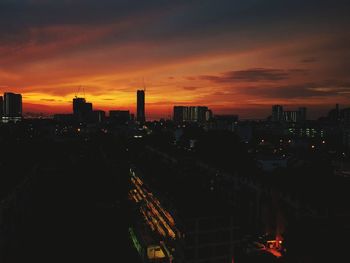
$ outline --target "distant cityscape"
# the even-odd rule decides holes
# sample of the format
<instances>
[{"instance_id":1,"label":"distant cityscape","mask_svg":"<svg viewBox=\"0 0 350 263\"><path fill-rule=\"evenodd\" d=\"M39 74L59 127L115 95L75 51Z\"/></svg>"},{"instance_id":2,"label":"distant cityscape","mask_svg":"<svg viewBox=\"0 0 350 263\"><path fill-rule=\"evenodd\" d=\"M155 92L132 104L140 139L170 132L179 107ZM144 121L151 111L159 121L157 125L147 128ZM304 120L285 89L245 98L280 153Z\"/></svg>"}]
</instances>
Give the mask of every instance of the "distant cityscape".
<instances>
[{"instance_id":1,"label":"distant cityscape","mask_svg":"<svg viewBox=\"0 0 350 263\"><path fill-rule=\"evenodd\" d=\"M334 109L330 110L327 116L319 118L318 120L307 120L307 107L300 107L296 110L284 110L283 105L272 105L271 115L257 122L247 120L239 121L239 116L231 114L220 115L216 114L206 106L183 106L177 105L173 106L172 121L176 124L188 123L197 124L207 130L224 130L238 133L245 140L250 140L253 132L253 126L257 125L268 133L283 136L290 136L300 138L306 137L311 138L325 138L329 136L338 136L340 133L344 144L350 146L350 130L347 128L350 123L350 108L340 109L340 105L336 104ZM146 95L145 90L136 90L136 116L128 110L110 110L107 116L105 111L93 109L93 103L87 102L85 98L76 96L72 101L72 113L66 114L54 114L52 119L60 123L101 124L106 123L128 124L132 126L136 124L142 125L146 123L147 119L145 108L146 106L145 99ZM5 92L3 96L0 96L0 116L3 123L15 123L23 120L22 107L22 95L10 92ZM168 120L161 119L163 122Z\"/></svg>"},{"instance_id":2,"label":"distant cityscape","mask_svg":"<svg viewBox=\"0 0 350 263\"><path fill-rule=\"evenodd\" d=\"M66 121L95 122L101 122L105 120L107 116L105 110L93 110L93 103L89 102L83 97L74 96L72 103L72 114L54 114L53 118L57 120ZM175 105L173 108L172 120L176 122L197 122L202 123L210 121L215 117L221 119L225 117L238 120L238 115L226 114L217 115L213 113L213 111L206 106L185 106ZM3 122L15 122L21 120L23 117L22 106L22 95L10 92L5 92L3 96L0 96L0 116ZM272 114L265 119L272 122L295 123L304 123L307 119L307 107L300 107L296 110L284 110L283 105L272 105ZM137 90L136 103L136 116L128 110L109 110L109 117L119 119L134 120L142 123L146 123L145 98L145 90ZM346 122L349 117L350 108L340 109L337 103L335 109L330 110L328 116L319 118L322 119L327 118L334 121L335 120ZM39 118L42 115L38 114Z\"/></svg>"},{"instance_id":3,"label":"distant cityscape","mask_svg":"<svg viewBox=\"0 0 350 263\"><path fill-rule=\"evenodd\" d=\"M116 229L119 242L125 244L124 252L126 257L134 257L133 262L192 262L280 262L293 263L306 257L319 261L323 254L319 254L319 246L326 250L330 238L336 240L341 238L342 233L349 233L350 212L348 207L350 168L350 108L341 109L338 103L327 115L316 120L308 120L306 107L286 111L282 105L271 105L271 116L261 120L240 120L238 115L218 115L206 106L173 105L173 118L148 121L146 116L147 94L145 90L136 90L136 117L128 110L110 109L108 116L101 110L95 110L92 103L81 97L72 98L72 114L56 114L51 118L22 118L22 95L6 91L0 99L0 142L2 146L0 165L5 175L0 178L2 184L0 214L0 247L1 263L27 253L18 253L21 240L29 240L33 234L28 235L33 223L39 230L42 224L38 218L51 216L45 210L52 207L51 225L58 223L56 218L66 214L72 202L80 209L73 214L81 221L88 220L90 211L95 211L97 219L101 212L115 211L116 215L110 223L105 223L106 232ZM68 221L65 227L67 235L75 230L77 226ZM326 255L330 263L336 256L330 251ZM62 197L62 188L70 192L69 198ZM60 246L51 246L47 243L49 252ZM37 197L42 190L48 198ZM45 242L40 239L36 244L43 246ZM48 239L56 240L57 233ZM45 235L47 231L43 229L41 235ZM337 190L335 195L330 189ZM32 154L34 148L38 153ZM87 210L81 211L85 205Z\"/></svg>"}]
</instances>

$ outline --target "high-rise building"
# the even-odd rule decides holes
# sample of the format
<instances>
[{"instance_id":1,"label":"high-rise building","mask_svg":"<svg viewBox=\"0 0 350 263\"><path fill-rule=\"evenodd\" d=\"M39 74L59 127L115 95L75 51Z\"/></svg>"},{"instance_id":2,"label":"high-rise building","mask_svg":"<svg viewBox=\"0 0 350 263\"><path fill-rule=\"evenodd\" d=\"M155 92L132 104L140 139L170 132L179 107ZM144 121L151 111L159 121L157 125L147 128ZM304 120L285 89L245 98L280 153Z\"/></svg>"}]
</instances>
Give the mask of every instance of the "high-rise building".
<instances>
[{"instance_id":1,"label":"high-rise building","mask_svg":"<svg viewBox=\"0 0 350 263\"><path fill-rule=\"evenodd\" d=\"M73 99L73 113L74 115L78 115L80 112L84 111L86 101L85 98L79 98L77 97Z\"/></svg>"},{"instance_id":2,"label":"high-rise building","mask_svg":"<svg viewBox=\"0 0 350 263\"><path fill-rule=\"evenodd\" d=\"M137 90L137 121L141 123L144 123L146 121L145 112L145 91L143 90Z\"/></svg>"},{"instance_id":3,"label":"high-rise building","mask_svg":"<svg viewBox=\"0 0 350 263\"><path fill-rule=\"evenodd\" d=\"M201 123L209 120L212 116L212 111L207 108L209 107L201 106L174 106L173 113L173 120L176 122L201 122Z\"/></svg>"},{"instance_id":4,"label":"high-rise building","mask_svg":"<svg viewBox=\"0 0 350 263\"><path fill-rule=\"evenodd\" d=\"M173 120L176 122L182 122L186 120L187 118L187 108L189 107L181 106L174 106L173 113Z\"/></svg>"},{"instance_id":5,"label":"high-rise building","mask_svg":"<svg viewBox=\"0 0 350 263\"><path fill-rule=\"evenodd\" d=\"M198 106L194 107L190 107L195 109L192 111L194 114L191 120L197 122L205 122L207 120L206 115L208 111L208 107L202 106Z\"/></svg>"},{"instance_id":6,"label":"high-rise building","mask_svg":"<svg viewBox=\"0 0 350 263\"><path fill-rule=\"evenodd\" d=\"M22 117L22 95L8 92L6 92L5 94L4 92L3 107L3 115L6 117L14 118L18 118Z\"/></svg>"},{"instance_id":7,"label":"high-rise building","mask_svg":"<svg viewBox=\"0 0 350 263\"><path fill-rule=\"evenodd\" d=\"M92 104L93 103L87 103L85 99L86 98L81 98L77 97L73 99L73 114L78 121L87 121L88 119L92 114L93 109Z\"/></svg>"},{"instance_id":8,"label":"high-rise building","mask_svg":"<svg viewBox=\"0 0 350 263\"><path fill-rule=\"evenodd\" d=\"M0 119L3 115L3 98L4 97L0 96Z\"/></svg>"},{"instance_id":9,"label":"high-rise building","mask_svg":"<svg viewBox=\"0 0 350 263\"><path fill-rule=\"evenodd\" d=\"M305 122L306 120L307 108L305 107L301 107L297 110L293 111L284 111L282 106L280 105L273 105L272 108L272 121L275 122L300 122L298 123Z\"/></svg>"},{"instance_id":10,"label":"high-rise building","mask_svg":"<svg viewBox=\"0 0 350 263\"><path fill-rule=\"evenodd\" d=\"M295 122L293 123L297 122L299 114L299 111L284 111L283 114L283 121L286 122Z\"/></svg>"},{"instance_id":11,"label":"high-rise building","mask_svg":"<svg viewBox=\"0 0 350 263\"><path fill-rule=\"evenodd\" d=\"M283 120L284 116L283 111L283 107L280 105L273 105L272 108L272 121L275 122L279 122Z\"/></svg>"},{"instance_id":12,"label":"high-rise building","mask_svg":"<svg viewBox=\"0 0 350 263\"><path fill-rule=\"evenodd\" d=\"M206 117L205 115L206 121L212 120L211 119L213 118L213 114L212 110L208 109L206 112Z\"/></svg>"}]
</instances>

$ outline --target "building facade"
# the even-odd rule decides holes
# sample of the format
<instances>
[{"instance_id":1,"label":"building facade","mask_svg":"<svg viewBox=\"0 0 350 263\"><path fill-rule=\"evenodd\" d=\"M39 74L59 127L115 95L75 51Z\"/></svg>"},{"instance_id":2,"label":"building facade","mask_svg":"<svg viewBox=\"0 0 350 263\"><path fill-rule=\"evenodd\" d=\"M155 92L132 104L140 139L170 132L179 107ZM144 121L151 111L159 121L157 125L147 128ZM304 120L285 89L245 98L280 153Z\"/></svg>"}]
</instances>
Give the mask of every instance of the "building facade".
<instances>
[{"instance_id":1,"label":"building facade","mask_svg":"<svg viewBox=\"0 0 350 263\"><path fill-rule=\"evenodd\" d=\"M3 122L16 122L21 120L22 118L22 95L8 92L7 92L5 94L4 92L3 105L3 116L2 118Z\"/></svg>"},{"instance_id":2,"label":"building facade","mask_svg":"<svg viewBox=\"0 0 350 263\"><path fill-rule=\"evenodd\" d=\"M278 122L282 121L283 117L283 107L280 105L273 105L272 108L272 121L277 122Z\"/></svg>"},{"instance_id":3,"label":"building facade","mask_svg":"<svg viewBox=\"0 0 350 263\"><path fill-rule=\"evenodd\" d=\"M301 107L297 110L291 111L285 111L283 110L283 106L279 105L273 105L272 108L272 115L271 120L274 122L278 122L297 123L302 123L306 121L307 117L307 108L305 107Z\"/></svg>"},{"instance_id":4,"label":"building facade","mask_svg":"<svg viewBox=\"0 0 350 263\"><path fill-rule=\"evenodd\" d=\"M146 121L145 112L145 91L143 90L137 90L137 121L140 123L144 123Z\"/></svg>"},{"instance_id":5,"label":"building facade","mask_svg":"<svg viewBox=\"0 0 350 263\"><path fill-rule=\"evenodd\" d=\"M4 97L0 96L0 119L3 115L3 98Z\"/></svg>"},{"instance_id":6,"label":"building facade","mask_svg":"<svg viewBox=\"0 0 350 263\"><path fill-rule=\"evenodd\" d=\"M209 107L203 106L174 106L173 113L173 120L176 122L205 122L212 118L212 111L207 108Z\"/></svg>"},{"instance_id":7,"label":"building facade","mask_svg":"<svg viewBox=\"0 0 350 263\"><path fill-rule=\"evenodd\" d=\"M73 99L73 114L78 121L83 121L81 122L87 121L90 116L92 115L93 109L92 103L87 103L85 99L86 98L81 98L77 97Z\"/></svg>"}]
</instances>

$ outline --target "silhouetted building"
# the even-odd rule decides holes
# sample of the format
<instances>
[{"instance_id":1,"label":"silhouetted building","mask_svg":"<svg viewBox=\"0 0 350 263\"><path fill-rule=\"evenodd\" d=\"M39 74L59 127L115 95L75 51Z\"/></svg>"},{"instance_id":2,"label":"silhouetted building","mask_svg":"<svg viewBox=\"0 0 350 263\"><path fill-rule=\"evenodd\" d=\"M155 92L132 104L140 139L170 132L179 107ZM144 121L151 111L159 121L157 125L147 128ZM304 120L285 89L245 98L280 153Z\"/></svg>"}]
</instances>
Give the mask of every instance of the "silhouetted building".
<instances>
[{"instance_id":1,"label":"silhouetted building","mask_svg":"<svg viewBox=\"0 0 350 263\"><path fill-rule=\"evenodd\" d=\"M205 117L207 121L212 119L213 118L213 114L212 110L208 109L206 112L206 117Z\"/></svg>"},{"instance_id":2,"label":"silhouetted building","mask_svg":"<svg viewBox=\"0 0 350 263\"><path fill-rule=\"evenodd\" d=\"M235 131L236 126L238 121L238 115L215 115L215 117L207 124L208 129L213 130L220 130L231 131L231 132Z\"/></svg>"},{"instance_id":3,"label":"silhouetted building","mask_svg":"<svg viewBox=\"0 0 350 263\"><path fill-rule=\"evenodd\" d=\"M305 122L307 118L307 108L305 107L300 107L298 112L297 121L298 122Z\"/></svg>"},{"instance_id":4,"label":"silhouetted building","mask_svg":"<svg viewBox=\"0 0 350 263\"><path fill-rule=\"evenodd\" d=\"M3 115L3 105L4 107L3 102L3 98L4 97L0 96L0 117L4 116Z\"/></svg>"},{"instance_id":5,"label":"silhouetted building","mask_svg":"<svg viewBox=\"0 0 350 263\"><path fill-rule=\"evenodd\" d=\"M207 121L211 118L212 118L212 111L207 108L209 107L201 106L174 106L173 113L173 120L176 122L202 122L200 123Z\"/></svg>"},{"instance_id":6,"label":"silhouetted building","mask_svg":"<svg viewBox=\"0 0 350 263\"><path fill-rule=\"evenodd\" d=\"M298 110L294 111L285 111L283 110L283 106L279 105L273 105L272 108L272 121L274 122L278 122L297 123L295 122L301 123L306 121L307 108L305 107L300 107Z\"/></svg>"},{"instance_id":7,"label":"silhouetted building","mask_svg":"<svg viewBox=\"0 0 350 263\"><path fill-rule=\"evenodd\" d=\"M93 112L92 110L91 117L91 121L97 123L95 122L100 123L105 121L105 111L99 110L94 110Z\"/></svg>"},{"instance_id":8,"label":"silhouetted building","mask_svg":"<svg viewBox=\"0 0 350 263\"><path fill-rule=\"evenodd\" d=\"M18 121L22 119L22 95L8 92L6 92L5 94L4 92L3 107L3 122L7 122L11 121L15 122Z\"/></svg>"},{"instance_id":9,"label":"silhouetted building","mask_svg":"<svg viewBox=\"0 0 350 263\"><path fill-rule=\"evenodd\" d=\"M72 114L55 114L53 117L55 121L59 122L70 123L74 121L74 115Z\"/></svg>"},{"instance_id":10,"label":"silhouetted building","mask_svg":"<svg viewBox=\"0 0 350 263\"><path fill-rule=\"evenodd\" d=\"M80 114L81 112L85 111L85 106L86 102L85 98L74 98L73 101L73 114L76 115Z\"/></svg>"},{"instance_id":11,"label":"silhouetted building","mask_svg":"<svg viewBox=\"0 0 350 263\"><path fill-rule=\"evenodd\" d=\"M8 117L21 117L22 115L22 98L21 94L9 93L5 93L4 96L4 115Z\"/></svg>"},{"instance_id":12,"label":"silhouetted building","mask_svg":"<svg viewBox=\"0 0 350 263\"><path fill-rule=\"evenodd\" d=\"M141 123L144 123L146 121L145 112L145 91L143 90L137 90L137 121Z\"/></svg>"},{"instance_id":13,"label":"silhouetted building","mask_svg":"<svg viewBox=\"0 0 350 263\"><path fill-rule=\"evenodd\" d=\"M284 111L283 114L283 121L286 122L297 122L298 115L298 111Z\"/></svg>"},{"instance_id":14,"label":"silhouetted building","mask_svg":"<svg viewBox=\"0 0 350 263\"><path fill-rule=\"evenodd\" d=\"M273 105L272 108L272 121L275 122L281 122L283 119L283 107L280 105Z\"/></svg>"},{"instance_id":15,"label":"silhouetted building","mask_svg":"<svg viewBox=\"0 0 350 263\"><path fill-rule=\"evenodd\" d=\"M336 104L336 107L333 109L329 111L328 116L328 120L332 122L339 122L341 118L340 110L339 108L339 104Z\"/></svg>"},{"instance_id":16,"label":"silhouetted building","mask_svg":"<svg viewBox=\"0 0 350 263\"><path fill-rule=\"evenodd\" d=\"M208 113L208 107L202 106L196 106L194 107L190 107L189 110L190 108L189 114L190 112L190 121L199 122L203 122L207 121L206 116L207 111Z\"/></svg>"},{"instance_id":17,"label":"silhouetted building","mask_svg":"<svg viewBox=\"0 0 350 263\"><path fill-rule=\"evenodd\" d=\"M182 122L187 120L187 113L188 107L182 106L174 106L173 113L173 120L176 122Z\"/></svg>"},{"instance_id":18,"label":"silhouetted building","mask_svg":"<svg viewBox=\"0 0 350 263\"><path fill-rule=\"evenodd\" d=\"M348 125L350 124L350 108L344 108L346 109L342 109L340 112L340 120L341 120L343 124Z\"/></svg>"},{"instance_id":19,"label":"silhouetted building","mask_svg":"<svg viewBox=\"0 0 350 263\"><path fill-rule=\"evenodd\" d=\"M93 103L87 103L85 99L86 98L79 98L77 97L73 99L73 113L75 117L78 121L87 121L92 114L93 109L92 104Z\"/></svg>"},{"instance_id":20,"label":"silhouetted building","mask_svg":"<svg viewBox=\"0 0 350 263\"><path fill-rule=\"evenodd\" d=\"M110 112L109 110L109 115L110 121L120 123L125 123L129 121L130 121L130 112L127 110L111 110Z\"/></svg>"}]
</instances>

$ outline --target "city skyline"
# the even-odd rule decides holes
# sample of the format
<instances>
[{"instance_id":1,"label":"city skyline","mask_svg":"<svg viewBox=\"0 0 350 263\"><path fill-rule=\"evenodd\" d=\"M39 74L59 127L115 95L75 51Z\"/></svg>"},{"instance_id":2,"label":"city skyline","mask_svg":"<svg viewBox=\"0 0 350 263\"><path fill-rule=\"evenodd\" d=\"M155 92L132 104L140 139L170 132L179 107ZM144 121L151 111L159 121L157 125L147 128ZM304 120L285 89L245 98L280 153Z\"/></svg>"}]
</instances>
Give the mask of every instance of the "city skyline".
<instances>
[{"instance_id":1,"label":"city skyline","mask_svg":"<svg viewBox=\"0 0 350 263\"><path fill-rule=\"evenodd\" d=\"M0 263L27 262L86 262L182 263L281 263L350 262L347 246L350 233L350 0L48 0L0 0Z\"/></svg>"},{"instance_id":2,"label":"city skyline","mask_svg":"<svg viewBox=\"0 0 350 263\"><path fill-rule=\"evenodd\" d=\"M134 108L133 106L135 112L130 112L130 109L122 108L108 108L108 106L102 110L99 108L93 111L98 112L103 112L104 115L107 112L128 112L128 114L136 114L137 120L142 123L146 121L150 121L162 119L176 119L176 108L187 108L189 109L202 108L206 111L200 114L209 115L203 118L209 119L214 116L234 116L228 113L224 114L220 114L220 112L213 113L207 106L201 105L201 106L190 104L177 105L173 105L169 106L171 108L172 112L168 114L160 115L158 119L151 115L152 116L147 115L147 111L145 109L145 90L136 90L136 104ZM287 111L283 111L283 106L276 104L274 105L269 105L270 111L260 118L256 118L256 120L262 120L271 118L272 121L281 120L282 117L276 117L274 111L274 107L281 107L282 113L296 115L293 117L288 118L296 118L296 116L301 111L303 111L304 120L306 120L306 109L308 108L302 105L295 111L296 105L287 105ZM48 116L54 117L56 115L67 115L67 113L71 113L76 116L77 112L76 106L77 102L87 106L88 110L89 111L93 112L92 108L93 102L86 102L85 96L77 96L77 93L74 98L70 102L70 109L60 112L54 112L54 114ZM22 113L22 94L16 94L21 97L21 106L20 115L25 117L42 117L46 115L42 112L23 112L23 116ZM334 106L338 110L340 110L340 105L337 103L332 107L325 109L325 114L318 117L320 118L324 117L332 111L334 110ZM4 109L3 106L4 101L2 96L0 96L0 117L2 114ZM3 94L14 94L14 92L8 91ZM344 111L350 109L349 107L343 107ZM249 118L245 118L241 118L244 119L249 120ZM313 120L312 118L308 118L309 120ZM187 118L183 117L184 121ZM272 108L272 114L271 111L271 106Z\"/></svg>"},{"instance_id":3,"label":"city skyline","mask_svg":"<svg viewBox=\"0 0 350 263\"><path fill-rule=\"evenodd\" d=\"M302 106L308 107L312 120L324 114L337 103L346 107L349 101L350 78L347 71L350 56L349 39L347 31L349 6L343 1L279 1L260 2L256 1L221 1L217 4L207 1L149 1L145 3L134 1L82 1L65 1L61 3L54 1L17 1L1 3L2 34L0 38L1 61L4 66L0 71L0 92L11 91L23 94L23 112L40 112L51 114L70 111L70 101L80 86L84 87L87 99L102 110L115 109L129 109L136 113L135 91L143 86L144 77L148 91L146 113L152 120L171 115L173 105L205 105L220 114L237 114L245 118L263 118L270 113L270 105L283 104L287 109ZM82 10L81 15L76 16L77 10Z\"/></svg>"}]
</instances>

